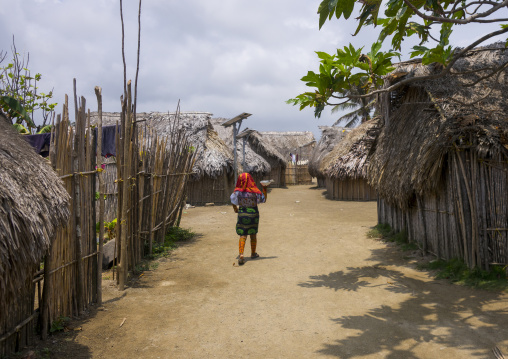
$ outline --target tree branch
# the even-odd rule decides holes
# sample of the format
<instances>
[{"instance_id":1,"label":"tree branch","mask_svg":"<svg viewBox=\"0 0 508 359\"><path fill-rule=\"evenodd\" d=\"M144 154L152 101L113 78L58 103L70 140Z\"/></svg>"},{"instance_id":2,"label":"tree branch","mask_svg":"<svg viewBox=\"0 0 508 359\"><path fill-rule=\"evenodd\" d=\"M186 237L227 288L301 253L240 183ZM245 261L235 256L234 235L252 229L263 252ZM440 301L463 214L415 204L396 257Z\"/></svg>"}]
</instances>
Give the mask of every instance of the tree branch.
<instances>
[{"instance_id":1,"label":"tree branch","mask_svg":"<svg viewBox=\"0 0 508 359\"><path fill-rule=\"evenodd\" d=\"M354 98L363 98L371 96L382 93L390 92L400 87L409 83L426 80L430 80L440 78L448 74L451 70L454 64L468 52L478 45L490 38L503 34L508 32L508 28L507 28L490 33L484 36L463 49L455 55L450 62L440 73L432 75L417 77L408 78L400 81L386 88L374 91L368 94L364 95L352 95L347 97ZM499 48L499 50L506 50L503 48Z\"/></svg>"},{"instance_id":2,"label":"tree branch","mask_svg":"<svg viewBox=\"0 0 508 359\"><path fill-rule=\"evenodd\" d=\"M474 1L470 3L465 6L456 9L455 7L457 6L457 5L462 3L462 1L456 1L453 7L450 11L444 11L444 13L442 14L449 15L450 15L459 11L465 10L469 7L473 5L479 4L480 6L483 5L489 5L494 6L498 5L498 3L489 1Z\"/></svg>"},{"instance_id":3,"label":"tree branch","mask_svg":"<svg viewBox=\"0 0 508 359\"><path fill-rule=\"evenodd\" d=\"M490 15L500 9L504 7L508 6L508 0L504 0L503 2L498 4L485 12L473 15L466 19L450 19L445 17L441 17L429 15L427 15L418 10L409 0L403 0L406 5L417 15L423 19L428 20L435 21L441 23L463 24L467 24L473 22L487 22L506 21L506 19L490 20L477 20L477 19L486 17Z\"/></svg>"},{"instance_id":4,"label":"tree branch","mask_svg":"<svg viewBox=\"0 0 508 359\"><path fill-rule=\"evenodd\" d=\"M493 76L497 73L498 75L496 81L497 81L501 72L507 68L508 68L508 62L505 62L504 64L500 66L489 74L485 76L480 78L472 83L471 84L463 85L465 87L470 87L475 85L480 82Z\"/></svg>"},{"instance_id":5,"label":"tree branch","mask_svg":"<svg viewBox=\"0 0 508 359\"><path fill-rule=\"evenodd\" d=\"M137 64L135 80L134 93L134 112L133 110L134 117L134 121L136 121L137 97L137 92L138 76L139 72L140 52L140 43L141 21L141 10L142 0L139 0L138 21L138 38L137 59Z\"/></svg>"},{"instance_id":6,"label":"tree branch","mask_svg":"<svg viewBox=\"0 0 508 359\"><path fill-rule=\"evenodd\" d=\"M123 15L122 4L122 0L120 0L120 13L121 17L122 35L122 55L124 71L124 94L128 93L127 92L126 79L126 63L125 59L124 40L124 26Z\"/></svg>"}]
</instances>

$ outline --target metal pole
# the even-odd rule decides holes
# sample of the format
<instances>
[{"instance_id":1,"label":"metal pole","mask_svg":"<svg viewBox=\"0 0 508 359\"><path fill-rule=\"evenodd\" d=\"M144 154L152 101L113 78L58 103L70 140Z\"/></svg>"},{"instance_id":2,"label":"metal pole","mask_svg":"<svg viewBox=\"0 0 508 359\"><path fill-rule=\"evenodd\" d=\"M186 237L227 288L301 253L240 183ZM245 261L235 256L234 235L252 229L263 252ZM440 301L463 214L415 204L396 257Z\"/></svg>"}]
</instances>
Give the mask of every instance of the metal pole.
<instances>
[{"instance_id":1,"label":"metal pole","mask_svg":"<svg viewBox=\"0 0 508 359\"><path fill-rule=\"evenodd\" d=\"M242 165L244 169L245 172L245 149L246 141L246 137L243 137L243 156Z\"/></svg>"},{"instance_id":2,"label":"metal pole","mask_svg":"<svg viewBox=\"0 0 508 359\"><path fill-rule=\"evenodd\" d=\"M236 140L237 132L237 125L235 122L233 129L233 138L234 142L233 146L234 158L234 178L235 184L238 177L237 168L237 149L236 151L237 143L237 138Z\"/></svg>"}]
</instances>

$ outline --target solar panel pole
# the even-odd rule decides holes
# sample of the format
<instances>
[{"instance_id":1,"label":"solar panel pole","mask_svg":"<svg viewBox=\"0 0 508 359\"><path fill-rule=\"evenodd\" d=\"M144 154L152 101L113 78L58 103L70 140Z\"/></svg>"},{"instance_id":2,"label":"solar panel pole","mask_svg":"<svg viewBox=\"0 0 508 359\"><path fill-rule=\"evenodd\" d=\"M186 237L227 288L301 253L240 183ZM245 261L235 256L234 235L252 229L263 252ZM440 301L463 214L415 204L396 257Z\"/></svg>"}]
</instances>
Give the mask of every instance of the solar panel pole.
<instances>
[{"instance_id":1,"label":"solar panel pole","mask_svg":"<svg viewBox=\"0 0 508 359\"><path fill-rule=\"evenodd\" d=\"M241 125L242 121L240 119L240 121L233 124L233 132L234 146L233 144L234 152L234 181L236 181L238 177L237 162L237 136L239 132ZM238 128L237 126L238 123Z\"/></svg>"}]
</instances>

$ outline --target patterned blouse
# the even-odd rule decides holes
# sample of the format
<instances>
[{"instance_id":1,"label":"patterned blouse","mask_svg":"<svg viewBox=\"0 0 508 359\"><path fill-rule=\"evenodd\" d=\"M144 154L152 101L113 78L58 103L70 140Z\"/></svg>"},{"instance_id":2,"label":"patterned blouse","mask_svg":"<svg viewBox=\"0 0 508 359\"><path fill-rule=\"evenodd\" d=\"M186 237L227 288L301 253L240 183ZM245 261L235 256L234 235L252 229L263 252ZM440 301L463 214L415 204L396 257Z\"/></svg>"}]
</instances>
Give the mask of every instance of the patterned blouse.
<instances>
[{"instance_id":1,"label":"patterned blouse","mask_svg":"<svg viewBox=\"0 0 508 359\"><path fill-rule=\"evenodd\" d=\"M230 197L232 204L241 207L257 207L257 204L262 203L266 201L264 194L259 194L247 192L235 191Z\"/></svg>"}]
</instances>

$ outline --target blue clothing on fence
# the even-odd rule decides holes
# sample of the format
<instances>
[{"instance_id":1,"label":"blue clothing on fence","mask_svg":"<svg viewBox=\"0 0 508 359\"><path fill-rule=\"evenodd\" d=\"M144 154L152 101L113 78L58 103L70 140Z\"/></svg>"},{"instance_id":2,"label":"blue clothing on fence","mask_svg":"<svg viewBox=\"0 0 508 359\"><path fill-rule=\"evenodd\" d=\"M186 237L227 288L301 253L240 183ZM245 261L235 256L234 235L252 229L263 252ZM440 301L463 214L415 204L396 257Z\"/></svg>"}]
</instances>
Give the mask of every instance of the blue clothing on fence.
<instances>
[{"instance_id":1,"label":"blue clothing on fence","mask_svg":"<svg viewBox=\"0 0 508 359\"><path fill-rule=\"evenodd\" d=\"M37 153L44 157L48 157L49 153L51 138L51 133L45 133L43 134L27 135L23 135L23 137L34 149ZM116 124L111 126L103 126L102 141L102 150L101 154L104 157L116 156L116 146L115 142L116 136ZM95 128L94 133L97 137L97 129Z\"/></svg>"},{"instance_id":2,"label":"blue clothing on fence","mask_svg":"<svg viewBox=\"0 0 508 359\"><path fill-rule=\"evenodd\" d=\"M51 134L49 133L43 133L45 134L28 135L24 135L23 138L30 143L30 144L35 150L35 151L43 157L47 157L49 156L49 152L51 139Z\"/></svg>"}]
</instances>

